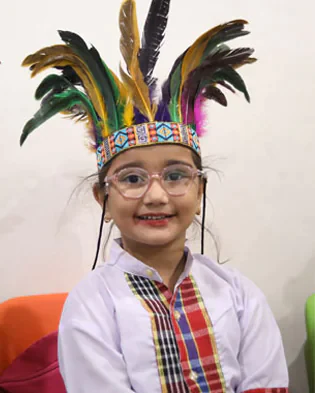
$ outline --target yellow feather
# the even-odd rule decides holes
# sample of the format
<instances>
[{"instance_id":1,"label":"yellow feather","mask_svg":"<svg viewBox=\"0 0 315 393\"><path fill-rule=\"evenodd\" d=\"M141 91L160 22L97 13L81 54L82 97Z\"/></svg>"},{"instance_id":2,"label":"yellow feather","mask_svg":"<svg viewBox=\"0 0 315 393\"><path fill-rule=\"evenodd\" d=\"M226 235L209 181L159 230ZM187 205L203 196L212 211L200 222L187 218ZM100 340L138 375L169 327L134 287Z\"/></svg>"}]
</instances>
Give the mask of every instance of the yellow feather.
<instances>
[{"instance_id":1,"label":"yellow feather","mask_svg":"<svg viewBox=\"0 0 315 393\"><path fill-rule=\"evenodd\" d=\"M119 93L120 98L120 102L116 104L122 103L124 106L124 116L123 114L124 123L127 127L133 124L134 116L134 109L131 98L126 87L119 79L116 75L115 73L110 70L110 72L111 72L115 82L118 87L120 94Z\"/></svg>"},{"instance_id":2,"label":"yellow feather","mask_svg":"<svg viewBox=\"0 0 315 393\"><path fill-rule=\"evenodd\" d=\"M32 65L41 61L49 54L51 56L61 56L64 54L74 53L73 52L68 46L62 44L58 45L55 45L43 48L39 50L33 54L29 55L23 60L22 65L22 66L27 67L32 66Z\"/></svg>"},{"instance_id":3,"label":"yellow feather","mask_svg":"<svg viewBox=\"0 0 315 393\"><path fill-rule=\"evenodd\" d=\"M242 63L234 65L233 68L236 69L237 69L246 64L251 64L256 62L257 60L257 58L249 57L249 58L242 62Z\"/></svg>"},{"instance_id":4,"label":"yellow feather","mask_svg":"<svg viewBox=\"0 0 315 393\"><path fill-rule=\"evenodd\" d=\"M121 52L126 64L129 75L127 75L120 67L121 76L129 91L129 93L133 98L134 104L141 112L144 115L152 122L154 118L152 111L148 87L144 81L142 72L141 72L138 60L138 53L140 46L140 40L136 12L135 0L124 0L124 1L121 7L119 20L121 33L120 46Z\"/></svg>"},{"instance_id":5,"label":"yellow feather","mask_svg":"<svg viewBox=\"0 0 315 393\"><path fill-rule=\"evenodd\" d=\"M86 91L96 111L100 117L104 125L107 123L107 113L104 101L96 83L90 73L84 62L73 51L70 47L63 45L56 45L54 46L44 48L31 55L27 56L22 63L23 66L32 66L31 78L35 76L39 73L47 69L55 67L63 67L68 66L72 67L82 81Z\"/></svg>"},{"instance_id":6,"label":"yellow feather","mask_svg":"<svg viewBox=\"0 0 315 393\"><path fill-rule=\"evenodd\" d=\"M134 118L134 108L131 100L128 98L125 105L124 116L124 122L126 126L129 126L133 124Z\"/></svg>"},{"instance_id":7,"label":"yellow feather","mask_svg":"<svg viewBox=\"0 0 315 393\"><path fill-rule=\"evenodd\" d=\"M223 24L217 26L209 30L200 36L193 44L188 50L184 58L182 66L182 74L181 72L182 79L182 83L184 83L189 73L199 65L205 50L211 38L221 30L225 29L228 25L232 25L238 23L248 24L245 20L233 20L233 21Z\"/></svg>"}]
</instances>

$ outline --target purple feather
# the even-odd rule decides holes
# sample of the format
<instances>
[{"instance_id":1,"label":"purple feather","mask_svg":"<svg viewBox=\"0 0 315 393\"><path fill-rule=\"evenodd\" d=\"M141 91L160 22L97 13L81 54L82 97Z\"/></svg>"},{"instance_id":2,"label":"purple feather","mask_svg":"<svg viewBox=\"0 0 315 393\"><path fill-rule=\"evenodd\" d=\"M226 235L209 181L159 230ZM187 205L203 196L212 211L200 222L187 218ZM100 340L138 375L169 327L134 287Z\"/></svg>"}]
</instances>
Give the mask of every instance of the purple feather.
<instances>
[{"instance_id":1,"label":"purple feather","mask_svg":"<svg viewBox=\"0 0 315 393\"><path fill-rule=\"evenodd\" d=\"M171 120L171 119L167 104L163 101L160 101L158 105L158 108L155 117L156 120L159 121L170 122Z\"/></svg>"},{"instance_id":2,"label":"purple feather","mask_svg":"<svg viewBox=\"0 0 315 393\"><path fill-rule=\"evenodd\" d=\"M138 109L139 108L134 107L134 124L139 124L146 123L148 122L148 118L141 113Z\"/></svg>"}]
</instances>

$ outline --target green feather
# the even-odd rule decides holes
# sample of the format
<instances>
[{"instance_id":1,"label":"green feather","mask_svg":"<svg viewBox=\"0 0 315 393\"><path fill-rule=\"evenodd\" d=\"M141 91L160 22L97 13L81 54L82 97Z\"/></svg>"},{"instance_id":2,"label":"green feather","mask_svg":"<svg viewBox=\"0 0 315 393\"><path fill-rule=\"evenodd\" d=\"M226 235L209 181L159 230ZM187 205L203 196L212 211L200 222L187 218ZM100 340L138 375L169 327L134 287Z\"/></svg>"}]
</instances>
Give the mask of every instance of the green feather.
<instances>
[{"instance_id":1,"label":"green feather","mask_svg":"<svg viewBox=\"0 0 315 393\"><path fill-rule=\"evenodd\" d=\"M181 109L178 104L178 100L180 91L181 81L181 74L182 62L180 62L175 70L172 75L170 83L170 95L171 99L168 107L170 112L171 118L174 121L179 122L181 117L180 113Z\"/></svg>"},{"instance_id":2,"label":"green feather","mask_svg":"<svg viewBox=\"0 0 315 393\"><path fill-rule=\"evenodd\" d=\"M111 74L108 69L104 67L104 63L100 57L96 49L93 47L89 49L81 37L71 32L63 31L59 31L60 36L63 41L72 48L75 53L84 61L104 98L108 117L107 127L108 126L112 132L120 128L119 120L117 114L117 110L115 100L114 98L117 85L115 84Z\"/></svg>"},{"instance_id":3,"label":"green feather","mask_svg":"<svg viewBox=\"0 0 315 393\"><path fill-rule=\"evenodd\" d=\"M58 94L54 94L50 97L48 97L42 101L42 105L40 109L36 113L33 118L28 121L24 126L20 140L20 145L22 146L27 137L31 133L42 124L49 119L58 113L67 110L69 110L76 105L83 107L92 116L94 124L97 124L98 122L97 116L94 110L93 106L90 101L85 95L85 94L76 89L71 89Z\"/></svg>"},{"instance_id":4,"label":"green feather","mask_svg":"<svg viewBox=\"0 0 315 393\"><path fill-rule=\"evenodd\" d=\"M60 92L70 87L72 87L72 84L64 77L59 75L53 74L51 74L44 78L44 79L40 84L36 90L35 94L35 98L38 100L42 99L49 91L54 90L55 90Z\"/></svg>"},{"instance_id":5,"label":"green feather","mask_svg":"<svg viewBox=\"0 0 315 393\"><path fill-rule=\"evenodd\" d=\"M242 78L232 67L228 66L227 66L215 72L212 77L213 82L224 81L228 83L234 87L237 90L244 94L245 97L248 102L250 102L250 97L246 87L245 83Z\"/></svg>"},{"instance_id":6,"label":"green feather","mask_svg":"<svg viewBox=\"0 0 315 393\"><path fill-rule=\"evenodd\" d=\"M119 126L119 128L123 128L125 126L124 121L124 116L125 102L122 100L120 91L115 80L111 71L108 67L104 61L102 61L104 67L107 74L109 78L112 89L113 94L115 101L116 107Z\"/></svg>"}]
</instances>

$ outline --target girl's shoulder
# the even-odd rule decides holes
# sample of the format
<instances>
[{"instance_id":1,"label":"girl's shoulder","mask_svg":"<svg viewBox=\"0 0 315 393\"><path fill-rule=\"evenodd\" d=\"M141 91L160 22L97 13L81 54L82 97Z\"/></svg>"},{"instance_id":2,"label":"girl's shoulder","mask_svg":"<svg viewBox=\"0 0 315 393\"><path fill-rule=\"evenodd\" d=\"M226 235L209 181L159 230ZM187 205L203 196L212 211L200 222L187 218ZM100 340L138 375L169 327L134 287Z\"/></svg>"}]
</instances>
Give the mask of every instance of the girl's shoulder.
<instances>
[{"instance_id":1,"label":"girl's shoulder","mask_svg":"<svg viewBox=\"0 0 315 393\"><path fill-rule=\"evenodd\" d=\"M104 274L106 269L105 266L101 266L90 272L76 284L74 288L69 293L65 302L62 315L62 320L75 318L82 314L89 314L91 315L99 313L102 309L110 313L114 313L113 305L111 299L110 287L108 284L109 277Z\"/></svg>"},{"instance_id":2,"label":"girl's shoulder","mask_svg":"<svg viewBox=\"0 0 315 393\"><path fill-rule=\"evenodd\" d=\"M265 296L259 287L250 279L244 275L237 269L227 264L219 264L206 256L199 254L193 254L194 262L192 270L193 275L201 285L205 285L209 288L211 287L213 292L221 294L225 293L232 297L237 305L242 308L251 300L254 300L258 302L266 302Z\"/></svg>"}]
</instances>

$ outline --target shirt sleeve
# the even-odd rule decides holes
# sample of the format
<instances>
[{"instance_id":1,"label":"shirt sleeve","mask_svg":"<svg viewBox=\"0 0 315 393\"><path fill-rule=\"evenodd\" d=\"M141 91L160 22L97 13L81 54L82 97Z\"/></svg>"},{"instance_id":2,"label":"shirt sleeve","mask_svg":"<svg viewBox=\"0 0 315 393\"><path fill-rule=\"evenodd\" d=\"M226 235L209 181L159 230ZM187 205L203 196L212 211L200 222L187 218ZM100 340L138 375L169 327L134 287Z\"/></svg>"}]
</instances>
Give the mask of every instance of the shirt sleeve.
<instances>
[{"instance_id":1,"label":"shirt sleeve","mask_svg":"<svg viewBox=\"0 0 315 393\"><path fill-rule=\"evenodd\" d=\"M251 282L243 277L243 312L241 313L240 322L242 337L238 359L241 367L241 382L237 389L236 393L288 393L288 371L280 332L274 317L265 297L259 289Z\"/></svg>"},{"instance_id":2,"label":"shirt sleeve","mask_svg":"<svg viewBox=\"0 0 315 393\"><path fill-rule=\"evenodd\" d=\"M66 387L67 393L98 393L102 392L111 393L129 393L134 392L131 387L125 363L119 346L119 336L114 313L113 306L97 293L97 289L94 287L94 294L88 293L72 293L68 298L64 307L59 327L58 344L58 355L60 371Z\"/></svg>"}]
</instances>

